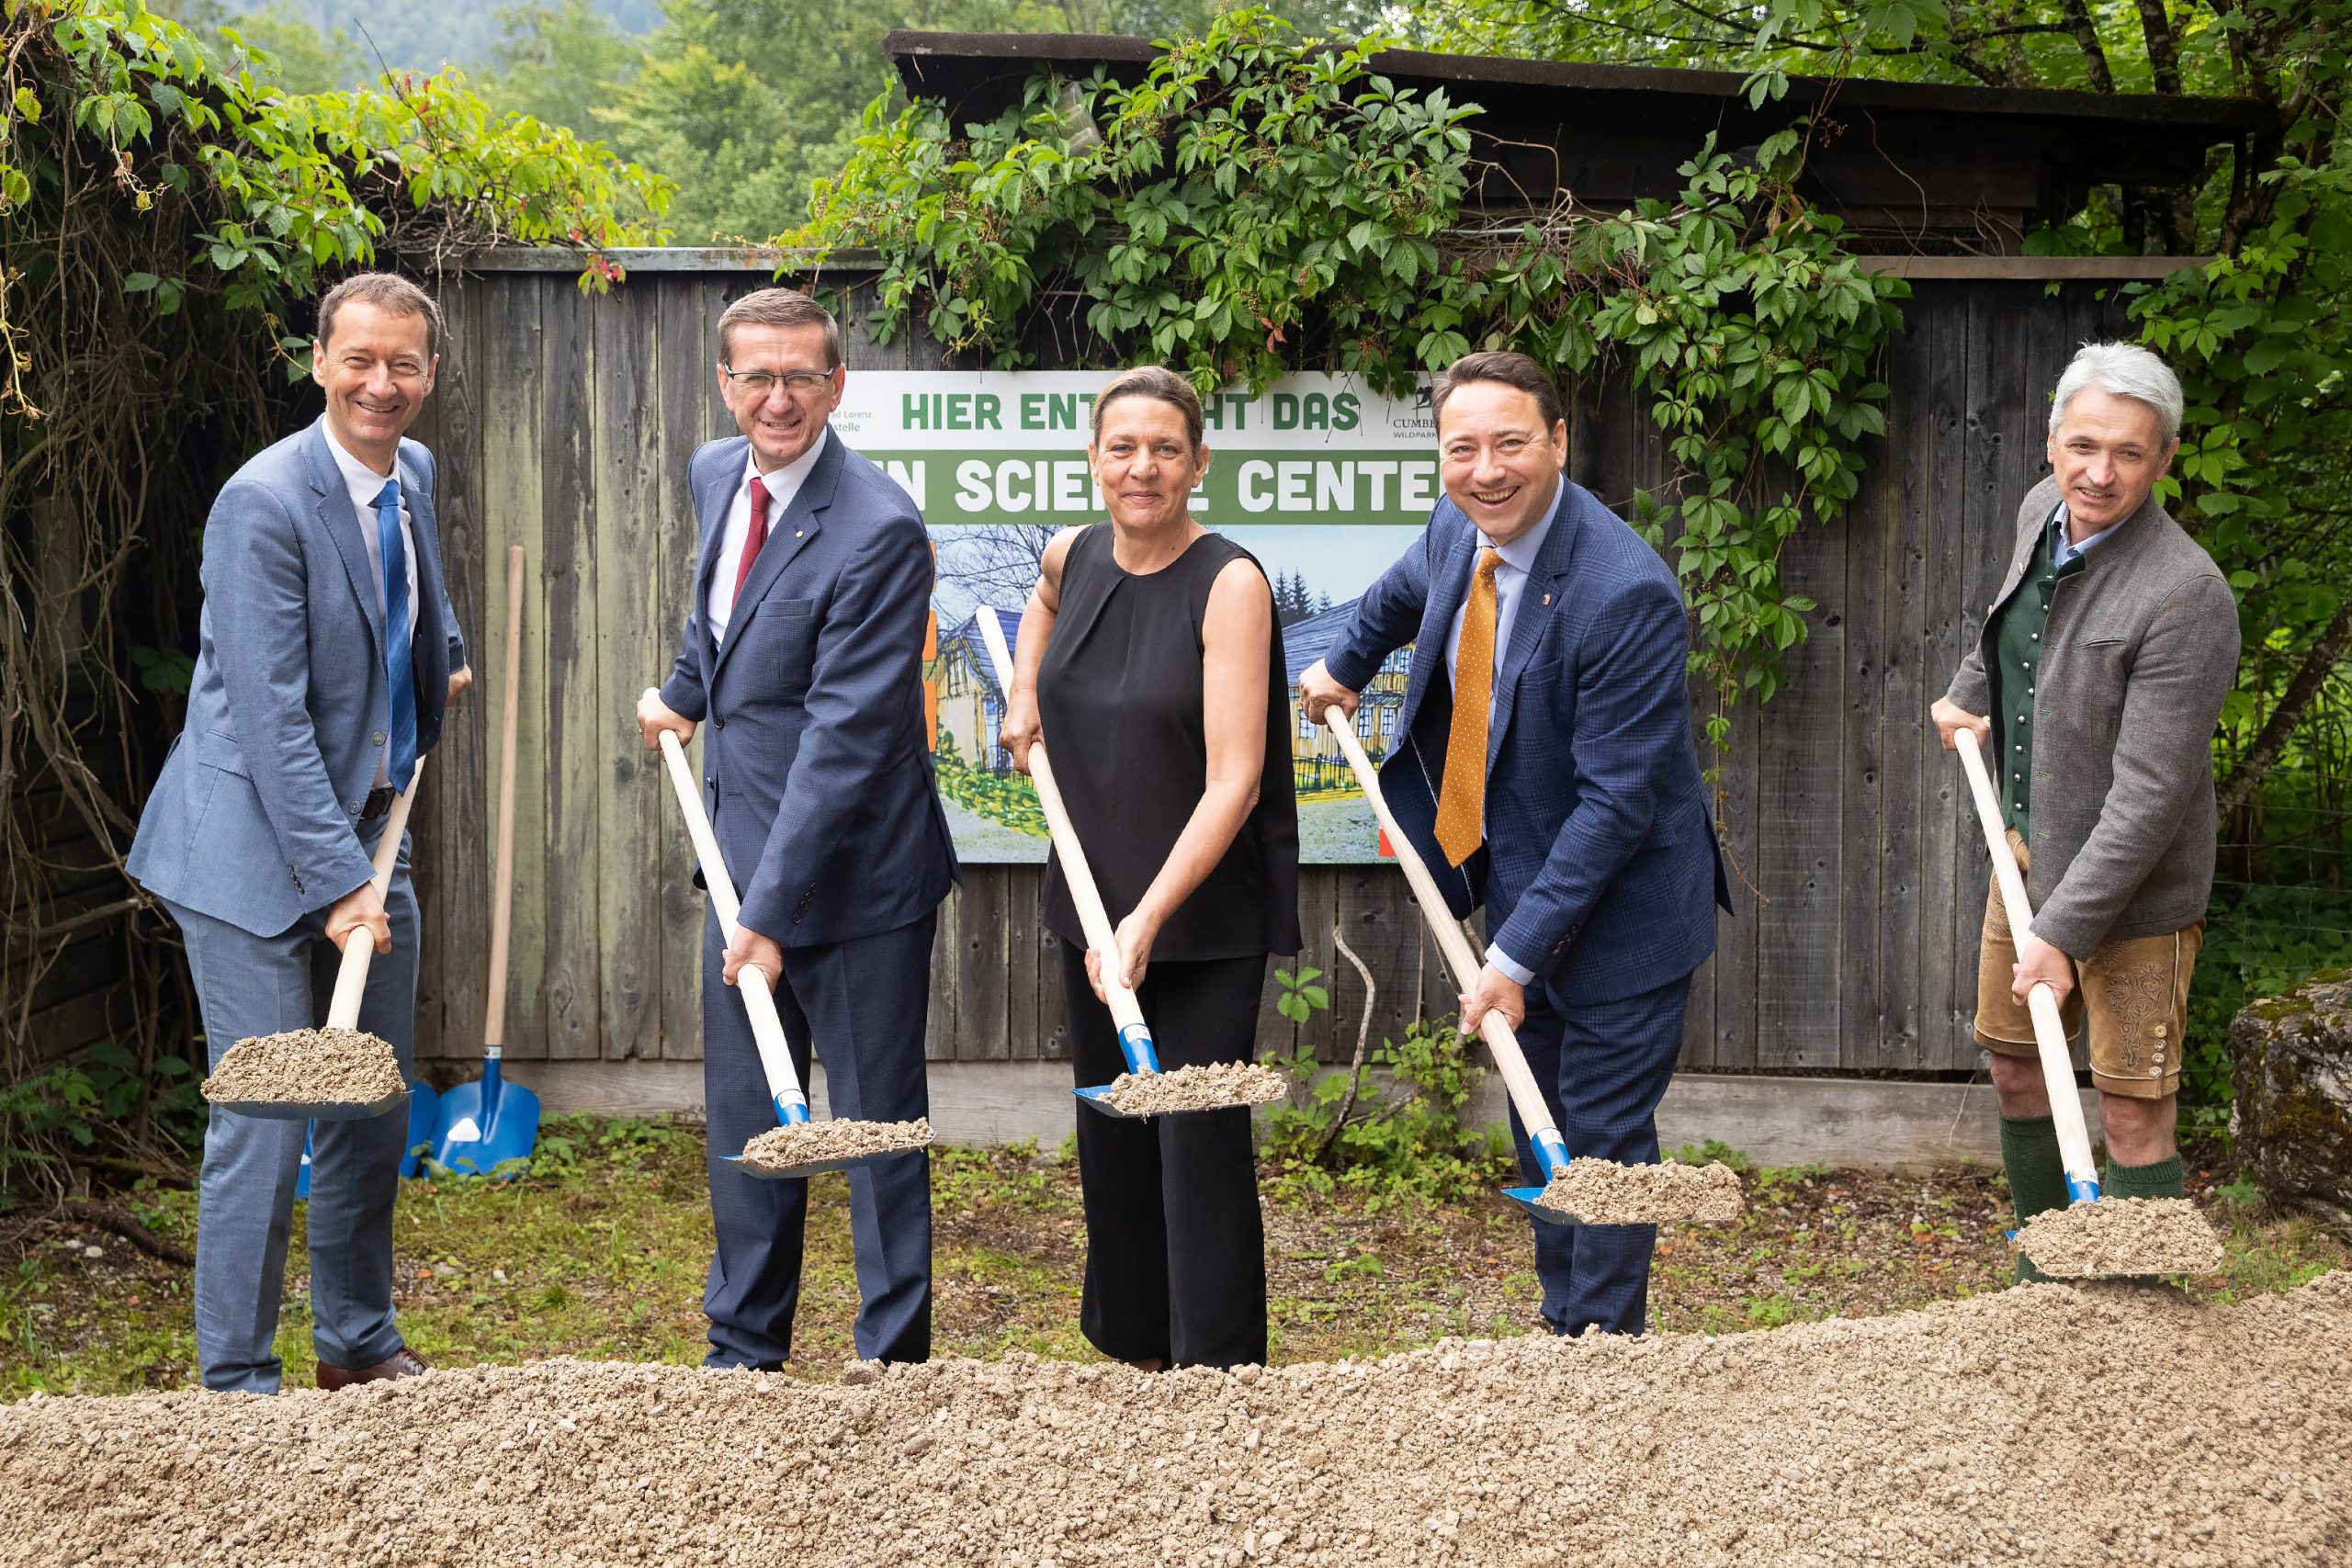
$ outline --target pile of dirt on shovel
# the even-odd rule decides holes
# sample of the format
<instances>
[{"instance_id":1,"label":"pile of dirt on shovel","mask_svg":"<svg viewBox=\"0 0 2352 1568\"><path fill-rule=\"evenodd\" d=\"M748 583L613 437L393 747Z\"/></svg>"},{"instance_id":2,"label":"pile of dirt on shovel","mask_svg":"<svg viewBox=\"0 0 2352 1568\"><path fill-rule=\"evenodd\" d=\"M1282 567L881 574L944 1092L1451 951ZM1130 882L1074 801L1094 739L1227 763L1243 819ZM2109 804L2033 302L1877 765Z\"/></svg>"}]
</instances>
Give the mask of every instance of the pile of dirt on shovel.
<instances>
[{"instance_id":1,"label":"pile of dirt on shovel","mask_svg":"<svg viewBox=\"0 0 2352 1568\"><path fill-rule=\"evenodd\" d=\"M1259 1063L1222 1063L1187 1066L1150 1074L1122 1073L1113 1080L1106 1099L1120 1111L1130 1116L1152 1116L1165 1113L1264 1104L1282 1097L1288 1087L1281 1075Z\"/></svg>"},{"instance_id":2,"label":"pile of dirt on shovel","mask_svg":"<svg viewBox=\"0 0 2352 1568\"><path fill-rule=\"evenodd\" d=\"M2352 1273L2335 1273L2286 1294L2214 1306L2155 1287L2031 1285L1901 1315L1727 1336L1455 1342L1377 1360L1151 1375L1116 1365L1004 1360L850 1370L840 1384L803 1384L786 1375L559 1361L266 1398L187 1392L107 1399L36 1399L0 1408L0 1559L50 1564L485 1565L2050 1565L2053 1568L2322 1568L2352 1555Z\"/></svg>"},{"instance_id":3,"label":"pile of dirt on shovel","mask_svg":"<svg viewBox=\"0 0 2352 1568\"><path fill-rule=\"evenodd\" d=\"M1700 1167L1674 1161L1632 1166L1591 1157L1572 1158L1546 1185L1536 1202L1591 1224L1660 1224L1689 1220L1702 1224L1726 1224L1737 1221L1744 1208L1743 1188L1736 1172L1719 1161Z\"/></svg>"},{"instance_id":4,"label":"pile of dirt on shovel","mask_svg":"<svg viewBox=\"0 0 2352 1568\"><path fill-rule=\"evenodd\" d=\"M836 1119L780 1126L750 1139L742 1149L743 1168L757 1174L784 1171L828 1162L851 1161L922 1148L931 1144L933 1133L926 1118L885 1123Z\"/></svg>"},{"instance_id":5,"label":"pile of dirt on shovel","mask_svg":"<svg viewBox=\"0 0 2352 1568\"><path fill-rule=\"evenodd\" d=\"M2096 1276L2203 1273L2218 1266L2225 1249L2213 1227L2190 1202L2177 1199L2104 1198L2036 1214L2018 1233L2013 1246L2052 1278L2077 1279Z\"/></svg>"},{"instance_id":6,"label":"pile of dirt on shovel","mask_svg":"<svg viewBox=\"0 0 2352 1568\"><path fill-rule=\"evenodd\" d=\"M380 1038L363 1031L321 1027L243 1039L227 1052L200 1088L206 1100L216 1103L266 1101L374 1105L405 1088L391 1045Z\"/></svg>"}]
</instances>

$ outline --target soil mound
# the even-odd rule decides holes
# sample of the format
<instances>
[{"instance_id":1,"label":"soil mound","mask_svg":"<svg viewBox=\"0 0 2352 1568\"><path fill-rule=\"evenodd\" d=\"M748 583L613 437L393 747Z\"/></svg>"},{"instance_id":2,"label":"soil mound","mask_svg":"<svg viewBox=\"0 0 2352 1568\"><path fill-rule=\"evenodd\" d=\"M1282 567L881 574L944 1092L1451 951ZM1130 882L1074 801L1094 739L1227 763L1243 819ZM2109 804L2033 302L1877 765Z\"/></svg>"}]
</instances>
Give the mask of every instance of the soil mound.
<instances>
[{"instance_id":1,"label":"soil mound","mask_svg":"<svg viewBox=\"0 0 2352 1568\"><path fill-rule=\"evenodd\" d=\"M2336 1273L2284 1295L2206 1306L2160 1287L2031 1285L1901 1315L1729 1336L1460 1341L1379 1360L1150 1375L1115 1365L1007 1360L858 1369L854 1383L811 1386L784 1375L558 1360L263 1399L192 1391L104 1400L37 1398L0 1409L0 1560L43 1564L426 1565L938 1565L1549 1564L1700 1567L2028 1564L2071 1568L2317 1568L2344 1562L2352 1536L2352 1274Z\"/></svg>"},{"instance_id":2,"label":"soil mound","mask_svg":"<svg viewBox=\"0 0 2352 1568\"><path fill-rule=\"evenodd\" d=\"M211 1103L272 1102L370 1105L400 1093L405 1088L390 1044L365 1031L323 1028L287 1032L241 1040L228 1051L200 1088L205 1099Z\"/></svg>"}]
</instances>

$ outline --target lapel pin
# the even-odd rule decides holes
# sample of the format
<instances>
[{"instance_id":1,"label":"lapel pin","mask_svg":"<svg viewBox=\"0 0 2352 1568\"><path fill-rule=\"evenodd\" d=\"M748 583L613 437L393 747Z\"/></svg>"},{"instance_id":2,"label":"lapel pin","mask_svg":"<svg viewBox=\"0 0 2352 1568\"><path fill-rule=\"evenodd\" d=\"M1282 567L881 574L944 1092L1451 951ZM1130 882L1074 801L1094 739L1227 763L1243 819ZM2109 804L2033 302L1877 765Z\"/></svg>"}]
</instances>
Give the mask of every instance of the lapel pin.
<instances>
[{"instance_id":1,"label":"lapel pin","mask_svg":"<svg viewBox=\"0 0 2352 1568\"><path fill-rule=\"evenodd\" d=\"M1553 596L1550 592L1545 592L1543 597L1543 604L1547 606L1551 604Z\"/></svg>"}]
</instances>

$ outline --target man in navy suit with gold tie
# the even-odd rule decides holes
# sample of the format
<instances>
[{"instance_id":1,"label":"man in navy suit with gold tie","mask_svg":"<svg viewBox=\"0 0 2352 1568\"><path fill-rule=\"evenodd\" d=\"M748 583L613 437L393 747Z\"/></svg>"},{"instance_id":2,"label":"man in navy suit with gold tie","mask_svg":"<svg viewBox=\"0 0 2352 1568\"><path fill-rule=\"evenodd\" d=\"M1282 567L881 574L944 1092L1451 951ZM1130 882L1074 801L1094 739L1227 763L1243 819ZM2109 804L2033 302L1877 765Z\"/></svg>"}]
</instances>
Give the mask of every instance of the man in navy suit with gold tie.
<instances>
[{"instance_id":1,"label":"man in navy suit with gold tie","mask_svg":"<svg viewBox=\"0 0 2352 1568\"><path fill-rule=\"evenodd\" d=\"M1383 794L1460 918L1484 902L1491 942L1473 989L1461 998L1465 1033L1492 1008L1510 1021L1572 1154L1637 1164L1659 1158L1654 1114L1679 1055L1690 975L1714 949L1716 903L1729 904L1690 727L1685 608L1675 577L1633 530L1563 474L1568 434L1557 388L1527 355L1484 352L1459 360L1432 387L1444 492L1421 539L1365 593L1342 640L1301 678L1302 706L1312 719L1333 705L1352 715L1359 692L1393 650L1417 646L1401 720L1405 739L1382 768ZM1643 1331L1654 1227L1534 1224L1544 1318L1556 1333ZM1514 1112L1520 1163L1531 1182L1544 1179Z\"/></svg>"},{"instance_id":2,"label":"man in navy suit with gold tie","mask_svg":"<svg viewBox=\"0 0 2352 1568\"><path fill-rule=\"evenodd\" d=\"M774 1368L788 1358L799 1283L808 1183L752 1179L723 1158L778 1122L734 980L746 963L766 973L805 1082L812 1041L821 1055L833 1114L883 1122L928 1114L923 1040L936 908L956 875L952 845L931 773L920 671L933 570L926 529L907 493L828 428L846 380L840 326L817 301L796 290L766 288L734 302L720 317L720 391L742 434L703 446L689 464L701 541L684 640L668 681L640 700L636 716L649 750L666 728L686 740L705 723L704 800L741 908L732 943L707 921L703 990L708 1169L717 1245L706 1292L710 1365ZM930 1354L931 1236L927 1156L915 1150L848 1172L860 1308L853 1334L862 1359L913 1362Z\"/></svg>"}]
</instances>

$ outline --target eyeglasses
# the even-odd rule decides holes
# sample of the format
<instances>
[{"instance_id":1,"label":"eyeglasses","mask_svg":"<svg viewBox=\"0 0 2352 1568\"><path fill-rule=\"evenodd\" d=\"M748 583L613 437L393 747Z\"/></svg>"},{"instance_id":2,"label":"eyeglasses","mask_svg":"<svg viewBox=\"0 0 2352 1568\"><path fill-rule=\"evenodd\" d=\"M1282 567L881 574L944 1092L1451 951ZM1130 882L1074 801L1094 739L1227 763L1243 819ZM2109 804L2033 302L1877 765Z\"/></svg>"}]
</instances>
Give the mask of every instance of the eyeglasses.
<instances>
[{"instance_id":1,"label":"eyeglasses","mask_svg":"<svg viewBox=\"0 0 2352 1568\"><path fill-rule=\"evenodd\" d=\"M764 397L780 383L794 396L805 396L831 381L833 373L807 370L798 370L781 373L757 369L741 371L721 367L721 373L738 389L755 397Z\"/></svg>"}]
</instances>

